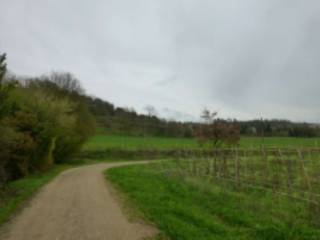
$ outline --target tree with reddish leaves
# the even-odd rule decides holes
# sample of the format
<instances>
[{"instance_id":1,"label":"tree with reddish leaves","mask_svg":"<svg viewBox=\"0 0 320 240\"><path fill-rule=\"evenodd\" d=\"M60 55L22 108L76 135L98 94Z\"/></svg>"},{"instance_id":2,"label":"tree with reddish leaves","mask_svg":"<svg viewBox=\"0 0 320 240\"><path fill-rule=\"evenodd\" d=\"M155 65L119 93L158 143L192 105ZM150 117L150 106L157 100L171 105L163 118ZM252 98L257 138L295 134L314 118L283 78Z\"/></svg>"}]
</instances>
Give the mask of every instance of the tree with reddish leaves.
<instances>
[{"instance_id":1,"label":"tree with reddish leaves","mask_svg":"<svg viewBox=\"0 0 320 240\"><path fill-rule=\"evenodd\" d=\"M202 113L201 117L204 121L204 123L200 124L195 130L194 134L198 141L202 145L209 144L212 148L217 148L225 146L228 147L238 145L240 138L240 127L234 122L222 120L217 118L217 112L211 112L207 109L204 109Z\"/></svg>"}]
</instances>

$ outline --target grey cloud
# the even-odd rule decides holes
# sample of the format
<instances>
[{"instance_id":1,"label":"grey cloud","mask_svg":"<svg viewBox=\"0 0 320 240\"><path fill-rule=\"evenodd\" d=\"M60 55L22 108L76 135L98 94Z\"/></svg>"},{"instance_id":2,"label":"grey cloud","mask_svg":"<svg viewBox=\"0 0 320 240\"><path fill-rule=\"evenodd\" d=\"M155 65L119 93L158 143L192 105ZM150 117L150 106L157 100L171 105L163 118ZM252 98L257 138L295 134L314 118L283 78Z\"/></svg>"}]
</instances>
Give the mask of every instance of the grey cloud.
<instances>
[{"instance_id":1,"label":"grey cloud","mask_svg":"<svg viewBox=\"0 0 320 240\"><path fill-rule=\"evenodd\" d=\"M178 75L176 74L169 76L159 81L155 82L154 86L155 85L156 86L160 86L160 87L168 85L174 83L172 82L176 82L178 79Z\"/></svg>"},{"instance_id":2,"label":"grey cloud","mask_svg":"<svg viewBox=\"0 0 320 240\"><path fill-rule=\"evenodd\" d=\"M158 109L171 109L177 119L191 119L189 115L198 116L202 108L206 106L219 111L223 117L251 118L262 117L288 118L293 120L320 121L320 98L318 98L320 69L319 65L320 51L320 3L316 0L303 1L299 0L229 0L225 1L215 0L139 0L135 1L121 0L64 1L60 0L1 0L0 8L4 10L0 16L0 27L3 33L0 39L0 51L8 52L8 64L11 70L18 74L36 75L56 70L72 71L82 81L89 94L93 94L122 106L131 106L142 112L145 105L153 105ZM167 111L161 111L165 117Z\"/></svg>"}]
</instances>

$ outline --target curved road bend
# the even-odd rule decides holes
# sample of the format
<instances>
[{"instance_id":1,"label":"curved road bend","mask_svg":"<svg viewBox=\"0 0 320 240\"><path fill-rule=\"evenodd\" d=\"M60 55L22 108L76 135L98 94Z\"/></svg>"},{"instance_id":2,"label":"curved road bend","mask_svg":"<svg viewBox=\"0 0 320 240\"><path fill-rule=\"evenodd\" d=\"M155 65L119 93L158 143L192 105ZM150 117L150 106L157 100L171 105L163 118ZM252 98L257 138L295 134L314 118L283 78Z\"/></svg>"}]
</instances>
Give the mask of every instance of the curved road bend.
<instances>
[{"instance_id":1,"label":"curved road bend","mask_svg":"<svg viewBox=\"0 0 320 240\"><path fill-rule=\"evenodd\" d=\"M106 183L103 173L107 168L147 162L135 162L133 163L107 163L92 165L76 168L63 172L47 185L31 200L30 204L5 227L5 233L1 239L12 240L138 240L155 235L156 230L150 226L134 223L130 223L111 194Z\"/></svg>"}]
</instances>

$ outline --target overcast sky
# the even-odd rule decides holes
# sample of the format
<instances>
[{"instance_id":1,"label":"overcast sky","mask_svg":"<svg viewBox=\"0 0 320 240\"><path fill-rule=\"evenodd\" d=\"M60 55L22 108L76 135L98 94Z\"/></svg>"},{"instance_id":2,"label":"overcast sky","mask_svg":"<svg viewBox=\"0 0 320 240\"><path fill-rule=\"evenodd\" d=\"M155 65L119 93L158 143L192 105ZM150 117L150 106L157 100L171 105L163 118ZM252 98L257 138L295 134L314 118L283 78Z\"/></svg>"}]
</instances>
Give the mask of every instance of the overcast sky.
<instances>
[{"instance_id":1,"label":"overcast sky","mask_svg":"<svg viewBox=\"0 0 320 240\"><path fill-rule=\"evenodd\" d=\"M33 75L48 73L53 70L71 72L80 79L88 94L94 95L120 106L132 107L141 112L146 105L153 105L160 116L189 120L196 119L204 107L218 111L220 116L240 119L261 118L284 118L300 121L320 122L320 0L314 0L92 0L88 1L70 0L0 0L0 52L8 53L8 68L16 74Z\"/></svg>"}]
</instances>

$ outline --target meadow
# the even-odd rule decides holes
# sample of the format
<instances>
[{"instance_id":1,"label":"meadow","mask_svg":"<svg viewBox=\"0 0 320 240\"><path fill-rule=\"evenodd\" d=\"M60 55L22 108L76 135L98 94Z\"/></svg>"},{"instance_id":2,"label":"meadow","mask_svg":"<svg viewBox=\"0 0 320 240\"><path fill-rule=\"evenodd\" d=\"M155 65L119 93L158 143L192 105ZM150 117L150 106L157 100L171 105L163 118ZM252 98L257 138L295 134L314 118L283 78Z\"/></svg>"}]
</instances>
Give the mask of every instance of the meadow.
<instances>
[{"instance_id":1,"label":"meadow","mask_svg":"<svg viewBox=\"0 0 320 240\"><path fill-rule=\"evenodd\" d=\"M153 137L126 136L122 135L110 135L99 133L94 136L84 145L83 150L86 151L96 151L115 148L120 148L126 150L153 149L157 150L180 149L197 149L201 148L195 139L191 138L175 138ZM262 146L269 147L273 147L286 148L284 147L293 148L314 147L318 147L318 142L320 145L320 138L304 138L282 137L268 137L264 138L256 137L241 137L239 147L249 149L255 148L259 148Z\"/></svg>"},{"instance_id":2,"label":"meadow","mask_svg":"<svg viewBox=\"0 0 320 240\"><path fill-rule=\"evenodd\" d=\"M205 156L196 151L176 151L182 154L167 160L145 166L134 166L111 169L106 172L106 176L120 192L125 193L128 202L140 211L146 220L155 224L160 230L160 239L207 239L260 239L265 240L320 239L320 187L320 168L318 144L318 138L259 137L242 137L238 149L223 151L216 151L214 156ZM100 150L106 148L120 148L129 150L152 149L160 150L176 149L195 150L201 148L195 139L186 139L149 137L143 138L100 134L91 139L86 146L87 150Z\"/></svg>"},{"instance_id":3,"label":"meadow","mask_svg":"<svg viewBox=\"0 0 320 240\"><path fill-rule=\"evenodd\" d=\"M155 223L164 239L205 240L230 239L295 240L320 239L320 204L319 174L320 167L318 151L299 151L283 152L274 153L266 152L260 155L240 154L236 152L226 154L222 153L212 158L203 158L199 156L192 156L188 159L183 158L155 163L144 166L134 166L111 169L106 172L106 176L120 191L125 193L128 200L142 213L146 220Z\"/></svg>"}]
</instances>

